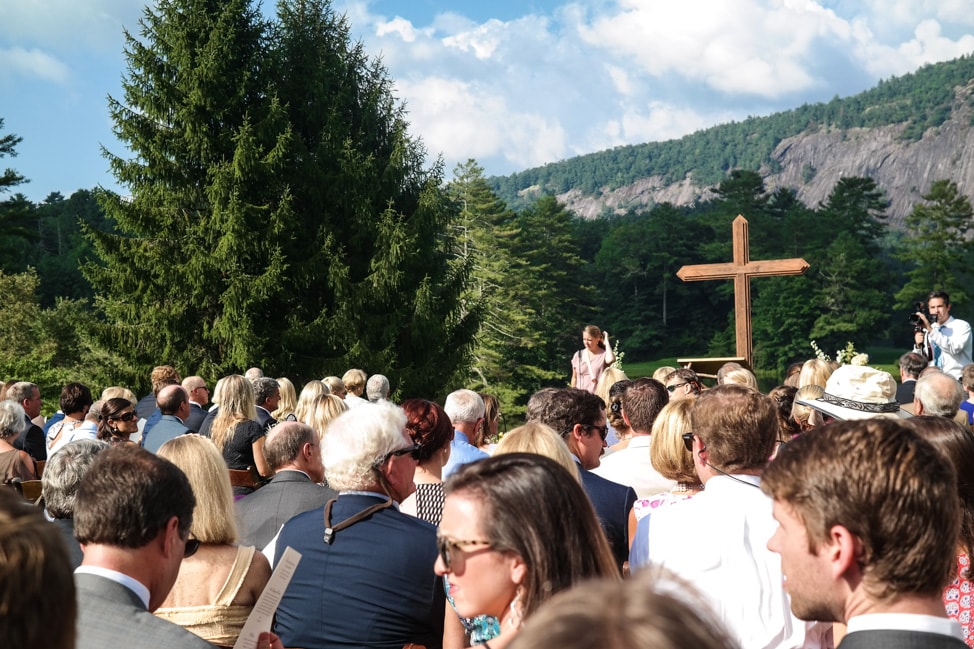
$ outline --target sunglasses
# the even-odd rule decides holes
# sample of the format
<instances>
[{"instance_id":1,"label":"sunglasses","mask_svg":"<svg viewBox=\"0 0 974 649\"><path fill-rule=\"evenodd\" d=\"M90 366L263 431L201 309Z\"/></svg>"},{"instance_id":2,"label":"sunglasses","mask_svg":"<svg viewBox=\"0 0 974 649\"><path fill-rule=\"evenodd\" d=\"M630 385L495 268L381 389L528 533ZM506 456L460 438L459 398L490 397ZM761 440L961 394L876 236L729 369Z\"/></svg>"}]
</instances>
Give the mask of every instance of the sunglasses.
<instances>
[{"instance_id":1,"label":"sunglasses","mask_svg":"<svg viewBox=\"0 0 974 649\"><path fill-rule=\"evenodd\" d=\"M682 383L675 384L668 386L666 386L666 390L671 394L675 392L677 388L684 386L689 384L689 382L684 382Z\"/></svg>"},{"instance_id":2,"label":"sunglasses","mask_svg":"<svg viewBox=\"0 0 974 649\"><path fill-rule=\"evenodd\" d=\"M692 452L693 446L694 432L688 432L681 435L683 441L685 446L686 450Z\"/></svg>"},{"instance_id":3,"label":"sunglasses","mask_svg":"<svg viewBox=\"0 0 974 649\"><path fill-rule=\"evenodd\" d=\"M196 539L197 538L188 537L186 541L184 554L183 558L187 558L193 556L198 550L201 544L200 540Z\"/></svg>"},{"instance_id":4,"label":"sunglasses","mask_svg":"<svg viewBox=\"0 0 974 649\"><path fill-rule=\"evenodd\" d=\"M481 540L457 540L446 537L441 537L437 536L437 547L439 556L446 570L452 570L452 564L454 557L454 551L457 550L468 553L473 552L469 548L476 546L480 546L480 550L492 549L489 541Z\"/></svg>"},{"instance_id":5,"label":"sunglasses","mask_svg":"<svg viewBox=\"0 0 974 649\"><path fill-rule=\"evenodd\" d=\"M608 430L608 425L598 426L592 425L588 425L584 427L588 430L598 430L600 437L604 442L607 438Z\"/></svg>"},{"instance_id":6,"label":"sunglasses","mask_svg":"<svg viewBox=\"0 0 974 649\"><path fill-rule=\"evenodd\" d=\"M135 412L128 412L118 415L109 417L109 419L119 421L128 422L136 419L137 415Z\"/></svg>"}]
</instances>

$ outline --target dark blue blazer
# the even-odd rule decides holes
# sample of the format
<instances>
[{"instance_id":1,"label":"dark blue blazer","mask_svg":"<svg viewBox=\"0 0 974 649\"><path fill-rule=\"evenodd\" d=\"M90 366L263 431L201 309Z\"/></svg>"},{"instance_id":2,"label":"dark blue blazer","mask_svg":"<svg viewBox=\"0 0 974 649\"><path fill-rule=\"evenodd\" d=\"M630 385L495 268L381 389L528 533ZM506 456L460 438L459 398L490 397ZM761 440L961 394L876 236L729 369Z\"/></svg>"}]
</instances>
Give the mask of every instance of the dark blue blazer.
<instances>
[{"instance_id":1,"label":"dark blue blazer","mask_svg":"<svg viewBox=\"0 0 974 649\"><path fill-rule=\"evenodd\" d=\"M635 491L629 487L610 481L580 467L582 484L594 507L602 527L605 532L614 556L620 568L629 556L628 536L628 527L629 513L637 498Z\"/></svg>"},{"instance_id":2,"label":"dark blue blazer","mask_svg":"<svg viewBox=\"0 0 974 649\"><path fill-rule=\"evenodd\" d=\"M279 561L286 547L292 547L303 555L278 609L273 629L287 647L310 649L352 648L399 649L411 642L431 648L441 647L445 596L441 579L434 574L433 567L437 555L435 526L388 507L336 533L331 544L324 543L324 507L297 515L285 524L276 544L275 563ZM336 524L382 501L372 496L347 494L339 497L332 511L332 525Z\"/></svg>"},{"instance_id":3,"label":"dark blue blazer","mask_svg":"<svg viewBox=\"0 0 974 649\"><path fill-rule=\"evenodd\" d=\"M31 422L29 418L25 416L27 419L27 426L18 438L14 441L13 446L18 450L22 450L26 452L36 461L47 460L47 450L45 434L41 428Z\"/></svg>"},{"instance_id":4,"label":"dark blue blazer","mask_svg":"<svg viewBox=\"0 0 974 649\"><path fill-rule=\"evenodd\" d=\"M189 430L198 433L203 421L208 413L207 410L194 403L190 403L190 413L184 423Z\"/></svg>"},{"instance_id":5,"label":"dark blue blazer","mask_svg":"<svg viewBox=\"0 0 974 649\"><path fill-rule=\"evenodd\" d=\"M283 524L296 515L314 509L321 509L329 500L339 495L335 490L313 483L307 475L298 470L284 470L276 473L269 483L243 498L237 500L235 504L241 529L241 545L254 546L261 550L274 538Z\"/></svg>"}]
</instances>

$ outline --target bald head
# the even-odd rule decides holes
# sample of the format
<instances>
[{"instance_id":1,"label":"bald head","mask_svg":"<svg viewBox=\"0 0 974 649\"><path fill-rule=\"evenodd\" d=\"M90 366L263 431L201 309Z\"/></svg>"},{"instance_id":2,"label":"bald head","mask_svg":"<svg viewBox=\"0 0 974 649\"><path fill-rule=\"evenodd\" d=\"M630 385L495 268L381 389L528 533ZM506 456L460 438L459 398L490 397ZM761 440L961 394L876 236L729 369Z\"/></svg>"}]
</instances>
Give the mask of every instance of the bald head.
<instances>
[{"instance_id":1,"label":"bald head","mask_svg":"<svg viewBox=\"0 0 974 649\"><path fill-rule=\"evenodd\" d=\"M931 415L951 418L956 415L960 404L966 397L963 387L955 378L941 371L923 372L916 385L914 406L916 415Z\"/></svg>"},{"instance_id":2,"label":"bald head","mask_svg":"<svg viewBox=\"0 0 974 649\"><path fill-rule=\"evenodd\" d=\"M321 458L318 437L313 428L303 423L287 421L281 423L270 430L266 436L263 452L266 460L275 472L283 470L299 470L308 474L314 482L321 482L324 478L324 470Z\"/></svg>"},{"instance_id":3,"label":"bald head","mask_svg":"<svg viewBox=\"0 0 974 649\"><path fill-rule=\"evenodd\" d=\"M179 415L180 410L184 404L188 404L188 396L185 390L179 385L170 385L162 388L157 396L157 404L160 410L163 415Z\"/></svg>"}]
</instances>

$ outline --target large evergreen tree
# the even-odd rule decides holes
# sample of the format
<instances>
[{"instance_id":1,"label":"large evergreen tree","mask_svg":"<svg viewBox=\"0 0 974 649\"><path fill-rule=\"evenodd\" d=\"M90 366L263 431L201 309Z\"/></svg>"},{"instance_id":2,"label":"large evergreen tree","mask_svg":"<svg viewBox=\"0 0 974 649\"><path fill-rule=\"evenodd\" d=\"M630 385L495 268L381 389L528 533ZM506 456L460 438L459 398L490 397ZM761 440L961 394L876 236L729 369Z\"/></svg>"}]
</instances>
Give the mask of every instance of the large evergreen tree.
<instances>
[{"instance_id":1,"label":"large evergreen tree","mask_svg":"<svg viewBox=\"0 0 974 649\"><path fill-rule=\"evenodd\" d=\"M255 364L269 372L301 379L342 372L352 365L389 375L401 395L436 394L465 356L476 320L460 312L459 297L466 278L464 265L452 262L453 239L443 234L454 215L439 189L441 169L423 170L424 150L408 136L401 106L396 105L385 70L349 42L347 24L322 0L282 1L276 24L266 25L248 0L174 0L145 11L140 40L127 34L125 99L109 103L118 135L134 156L110 156L113 171L132 196L105 195L102 202L117 224L115 232L90 232L102 263L85 269L100 295L112 343L132 352L142 368L163 361L213 377Z\"/></svg>"},{"instance_id":2,"label":"large evergreen tree","mask_svg":"<svg viewBox=\"0 0 974 649\"><path fill-rule=\"evenodd\" d=\"M933 182L929 192L922 197L927 202L917 204L906 220L908 236L904 240L900 258L912 266L907 274L909 279L905 286L896 294L897 305L904 309L908 308L917 300L922 300L932 290L943 290L949 293L953 303L967 301L966 280L970 272L962 266L973 246L967 236L974 213L969 198L961 193L955 182L945 179Z\"/></svg>"}]
</instances>

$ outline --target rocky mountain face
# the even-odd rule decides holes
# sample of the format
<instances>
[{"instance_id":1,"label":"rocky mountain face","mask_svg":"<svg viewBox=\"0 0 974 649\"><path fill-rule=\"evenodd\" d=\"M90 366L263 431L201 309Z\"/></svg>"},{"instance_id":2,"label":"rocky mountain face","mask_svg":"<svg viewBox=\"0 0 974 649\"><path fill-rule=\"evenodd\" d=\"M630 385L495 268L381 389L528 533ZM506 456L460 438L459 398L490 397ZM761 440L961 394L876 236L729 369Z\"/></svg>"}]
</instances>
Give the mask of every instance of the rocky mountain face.
<instances>
[{"instance_id":1,"label":"rocky mountain face","mask_svg":"<svg viewBox=\"0 0 974 649\"><path fill-rule=\"evenodd\" d=\"M891 226L901 227L905 218L937 179L952 179L969 198L974 194L974 129L968 97L974 92L974 84L957 90L957 98L949 119L939 127L929 129L919 141L900 138L905 126L897 125L869 128L813 130L782 140L771 155L777 169L762 168L760 172L769 191L782 187L795 189L800 200L810 207L816 207L827 198L837 181L843 177L864 176L873 178L885 192L890 203L887 212ZM594 218L608 210L618 213L666 202L676 205L689 205L712 196L711 187L695 184L691 173L683 181L670 184L664 183L661 176L651 176L614 190L604 190L599 196L589 196L574 188L557 198L581 217Z\"/></svg>"}]
</instances>

